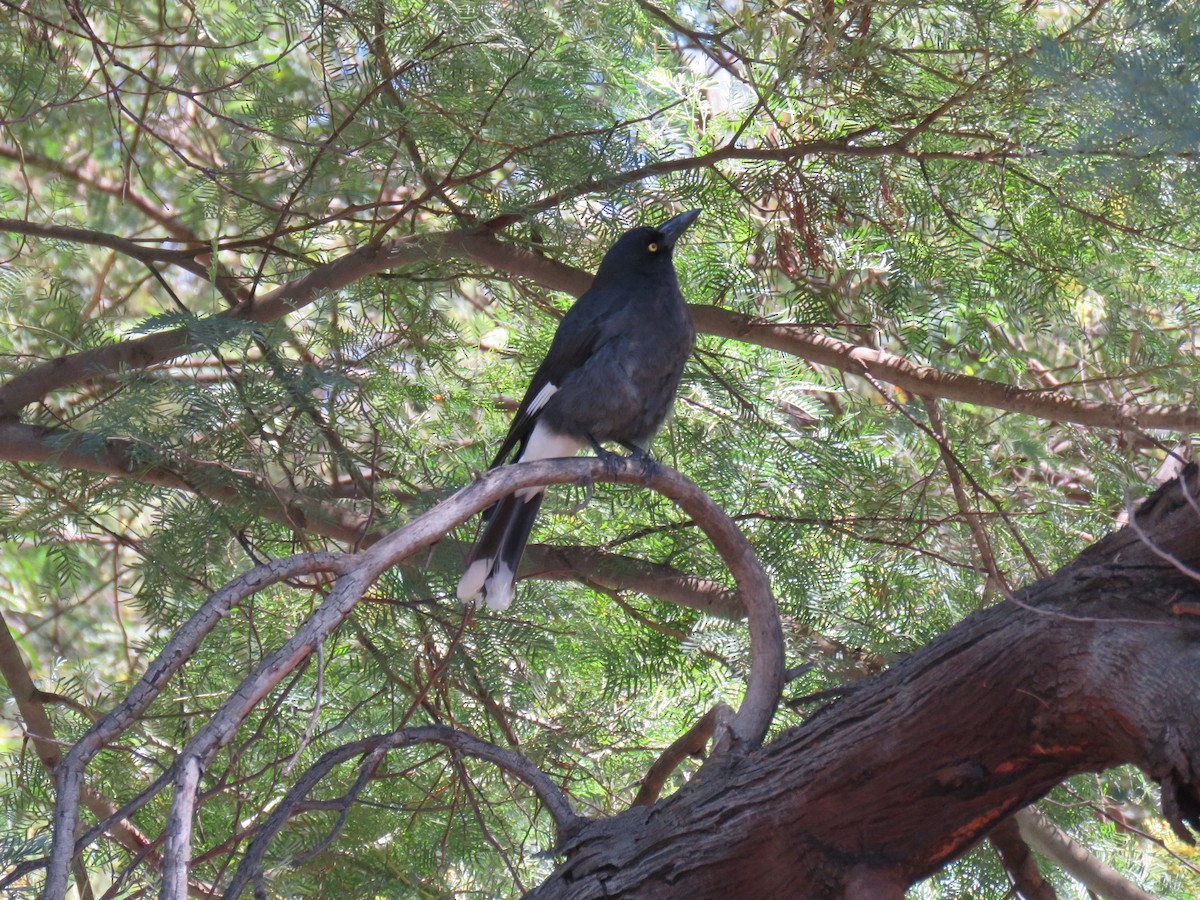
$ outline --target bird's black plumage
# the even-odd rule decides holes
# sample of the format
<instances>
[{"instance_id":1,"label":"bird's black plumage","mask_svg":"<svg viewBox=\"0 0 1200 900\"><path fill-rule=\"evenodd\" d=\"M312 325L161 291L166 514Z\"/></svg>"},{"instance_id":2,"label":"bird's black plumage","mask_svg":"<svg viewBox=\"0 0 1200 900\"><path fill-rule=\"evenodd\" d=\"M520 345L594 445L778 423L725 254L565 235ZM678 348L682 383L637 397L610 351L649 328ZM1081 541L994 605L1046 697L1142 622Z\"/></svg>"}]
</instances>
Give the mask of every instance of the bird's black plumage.
<instances>
[{"instance_id":1,"label":"bird's black plumage","mask_svg":"<svg viewBox=\"0 0 1200 900\"><path fill-rule=\"evenodd\" d=\"M607 252L590 287L563 317L546 356L534 375L491 467L513 462L572 456L581 448L611 442L644 451L671 410L686 359L694 346L694 329L679 286L671 253L677 240L701 212L692 209L656 227L637 227L623 234ZM511 603L517 567L542 500L543 489L533 487L503 498L486 513L487 524L472 552L457 591L461 600L503 610Z\"/></svg>"}]
</instances>

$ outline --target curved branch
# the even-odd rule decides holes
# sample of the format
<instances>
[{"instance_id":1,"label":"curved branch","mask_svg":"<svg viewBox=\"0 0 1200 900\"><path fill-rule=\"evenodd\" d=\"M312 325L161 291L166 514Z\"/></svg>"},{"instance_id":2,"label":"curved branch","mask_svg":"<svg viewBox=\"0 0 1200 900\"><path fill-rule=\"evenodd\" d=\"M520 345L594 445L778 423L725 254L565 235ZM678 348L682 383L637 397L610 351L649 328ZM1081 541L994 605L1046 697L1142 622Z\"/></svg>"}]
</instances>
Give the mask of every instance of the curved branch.
<instances>
[{"instance_id":1,"label":"curved branch","mask_svg":"<svg viewBox=\"0 0 1200 900\"><path fill-rule=\"evenodd\" d=\"M366 755L380 759L387 751L423 743L437 743L474 757L493 763L531 788L546 808L555 823L558 843L568 840L586 820L573 811L565 795L552 780L521 755L447 726L429 725L401 728L388 734L378 734L329 751L301 775L266 821L247 849L223 895L228 900L235 900L258 871L267 849L299 805L324 777L337 765L353 758Z\"/></svg>"},{"instance_id":2,"label":"curved branch","mask_svg":"<svg viewBox=\"0 0 1200 900\"><path fill-rule=\"evenodd\" d=\"M0 424L0 461L45 463L187 491L217 502L236 500L250 503L261 517L362 548L375 543L385 532L372 529L372 518L353 509L299 494L228 466L175 453L161 454L161 461L151 465L130 455L134 444L131 440L9 422ZM589 582L606 589L636 591L719 618L738 620L744 616L744 608L736 592L720 583L685 573L671 566L604 551L596 547L531 544L525 553L518 577ZM439 550L437 564L451 565L452 548Z\"/></svg>"},{"instance_id":3,"label":"curved branch","mask_svg":"<svg viewBox=\"0 0 1200 900\"><path fill-rule=\"evenodd\" d=\"M269 586L299 575L342 571L348 558L338 554L319 552L297 555L258 566L214 592L180 629L171 638L122 702L88 730L54 768L56 788L53 840L43 895L46 899L65 896L70 863L74 855L80 793L88 791L84 785L84 770L101 748L130 727L145 711L174 675L190 658L201 642L236 604ZM100 819L111 815L114 810L110 809Z\"/></svg>"},{"instance_id":4,"label":"curved branch","mask_svg":"<svg viewBox=\"0 0 1200 900\"><path fill-rule=\"evenodd\" d=\"M976 612L875 678L856 683L842 697L727 770L695 778L651 810L637 808L588 824L564 850L568 858L532 898L652 897L697 900L735 896L902 899L907 887L964 853L998 824L1072 775L1132 762L1161 784L1163 813L1181 837L1200 826L1200 712L1194 699L1200 686L1200 584L1154 553L1131 527L1093 546L1056 573L1018 591L1013 598ZM1200 488L1200 470L1191 465L1178 480L1153 495L1138 511L1139 527L1158 548L1168 548L1189 568L1200 566L1200 515L1191 503Z\"/></svg>"},{"instance_id":5,"label":"curved branch","mask_svg":"<svg viewBox=\"0 0 1200 900\"><path fill-rule=\"evenodd\" d=\"M197 797L194 782L219 748L224 747L259 701L338 627L373 583L391 566L441 539L447 531L505 495L526 487L568 482L603 481L644 485L673 500L702 527L731 570L747 608L752 656L751 669L743 702L713 757L739 758L760 743L773 716L783 682L783 635L777 609L767 578L744 535L704 493L681 474L657 464L627 459L552 460L495 469L405 526L380 539L346 566L320 606L312 613L285 644L268 654L184 747L176 762L175 796L168 819L164 855L164 900L183 899L191 853L191 829Z\"/></svg>"}]
</instances>

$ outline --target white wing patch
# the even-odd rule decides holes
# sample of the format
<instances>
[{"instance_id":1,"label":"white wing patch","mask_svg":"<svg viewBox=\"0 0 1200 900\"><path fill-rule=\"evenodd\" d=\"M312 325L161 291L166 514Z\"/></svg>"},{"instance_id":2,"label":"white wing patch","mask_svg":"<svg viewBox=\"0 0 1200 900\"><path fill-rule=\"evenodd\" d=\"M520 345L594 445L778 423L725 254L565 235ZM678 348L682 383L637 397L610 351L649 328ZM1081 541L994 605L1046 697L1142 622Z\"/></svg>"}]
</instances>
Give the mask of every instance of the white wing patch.
<instances>
[{"instance_id":1,"label":"white wing patch","mask_svg":"<svg viewBox=\"0 0 1200 900\"><path fill-rule=\"evenodd\" d=\"M547 383L538 393L531 402L527 410L526 414L531 416L543 408L550 399L558 390L558 386L552 383Z\"/></svg>"}]
</instances>

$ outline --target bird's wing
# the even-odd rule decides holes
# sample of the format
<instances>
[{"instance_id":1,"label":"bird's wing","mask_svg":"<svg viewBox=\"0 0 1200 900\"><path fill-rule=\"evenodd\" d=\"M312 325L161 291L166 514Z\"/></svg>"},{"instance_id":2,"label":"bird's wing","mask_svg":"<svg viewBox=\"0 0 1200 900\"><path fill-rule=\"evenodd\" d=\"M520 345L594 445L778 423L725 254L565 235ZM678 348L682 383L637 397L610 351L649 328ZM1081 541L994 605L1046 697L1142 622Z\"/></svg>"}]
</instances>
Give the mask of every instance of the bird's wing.
<instances>
[{"instance_id":1,"label":"bird's wing","mask_svg":"<svg viewBox=\"0 0 1200 900\"><path fill-rule=\"evenodd\" d=\"M560 323L547 354L533 376L505 438L491 463L492 467L505 463L514 450L524 445L537 422L541 411L568 374L584 365L606 338L613 312L621 305L622 298L606 291L596 292L588 290L571 308Z\"/></svg>"}]
</instances>

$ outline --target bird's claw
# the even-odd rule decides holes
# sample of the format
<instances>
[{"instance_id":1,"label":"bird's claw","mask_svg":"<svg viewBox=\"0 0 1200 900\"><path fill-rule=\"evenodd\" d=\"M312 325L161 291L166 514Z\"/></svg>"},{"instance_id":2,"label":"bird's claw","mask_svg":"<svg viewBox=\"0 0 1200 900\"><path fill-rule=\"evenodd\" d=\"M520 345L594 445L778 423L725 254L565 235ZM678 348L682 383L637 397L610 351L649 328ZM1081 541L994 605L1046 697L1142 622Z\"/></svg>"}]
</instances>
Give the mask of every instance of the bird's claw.
<instances>
[{"instance_id":1,"label":"bird's claw","mask_svg":"<svg viewBox=\"0 0 1200 900\"><path fill-rule=\"evenodd\" d=\"M648 451L639 445L624 441L617 441L621 446L629 451L629 456L624 456L607 450L592 436L588 434L588 440L596 455L604 464L607 471L611 474L615 474L626 460L637 463L642 466L645 475L644 480L645 485L649 485L657 470L658 463Z\"/></svg>"},{"instance_id":2,"label":"bird's claw","mask_svg":"<svg viewBox=\"0 0 1200 900\"><path fill-rule=\"evenodd\" d=\"M639 457L635 457L642 466L644 475L643 481L644 487L649 487L657 474L659 469L659 463L648 453L644 453Z\"/></svg>"},{"instance_id":3,"label":"bird's claw","mask_svg":"<svg viewBox=\"0 0 1200 900\"><path fill-rule=\"evenodd\" d=\"M624 448L629 451L629 458L639 462L654 461L649 452L641 446L627 441L619 441L620 445Z\"/></svg>"},{"instance_id":4,"label":"bird's claw","mask_svg":"<svg viewBox=\"0 0 1200 900\"><path fill-rule=\"evenodd\" d=\"M606 449L592 436L588 434L588 440L598 459L602 461L607 472L611 475L616 473L620 467L620 463L625 459L622 456Z\"/></svg>"},{"instance_id":5,"label":"bird's claw","mask_svg":"<svg viewBox=\"0 0 1200 900\"><path fill-rule=\"evenodd\" d=\"M647 450L640 446L633 444L622 442L622 446L626 447L630 452L629 459L640 464L643 468L644 474L644 484L648 487L658 469L658 463L654 458Z\"/></svg>"}]
</instances>

